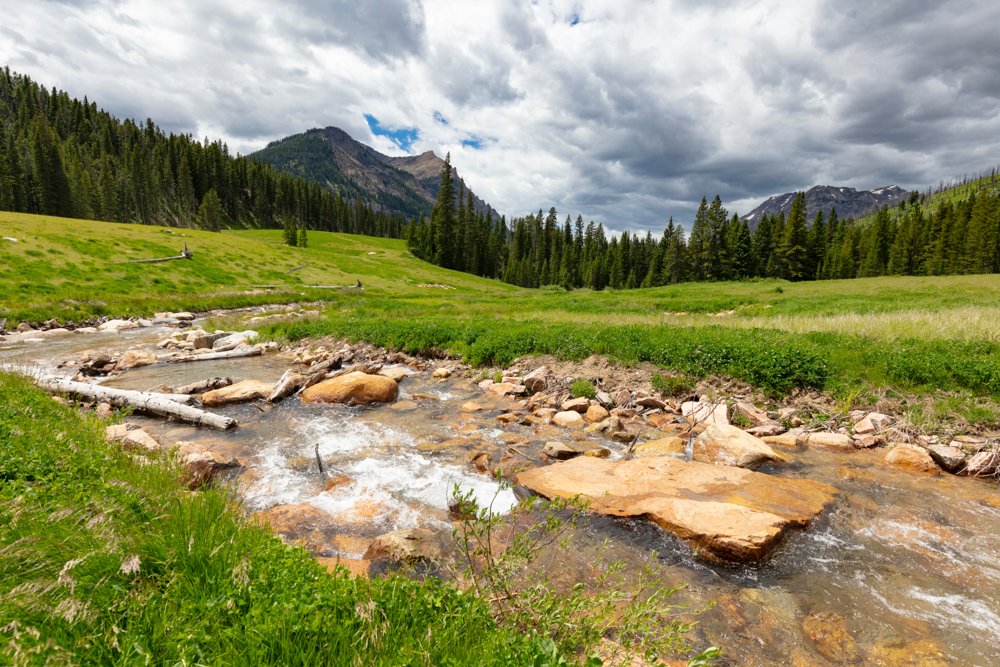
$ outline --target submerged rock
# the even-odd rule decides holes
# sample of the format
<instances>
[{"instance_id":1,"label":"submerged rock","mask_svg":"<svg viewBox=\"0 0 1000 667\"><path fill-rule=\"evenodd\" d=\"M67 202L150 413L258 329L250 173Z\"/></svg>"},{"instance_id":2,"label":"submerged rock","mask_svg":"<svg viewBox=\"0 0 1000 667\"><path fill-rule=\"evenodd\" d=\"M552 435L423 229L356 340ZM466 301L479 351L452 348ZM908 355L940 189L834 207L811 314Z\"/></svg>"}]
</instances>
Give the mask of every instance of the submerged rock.
<instances>
[{"instance_id":1,"label":"submerged rock","mask_svg":"<svg viewBox=\"0 0 1000 667\"><path fill-rule=\"evenodd\" d=\"M745 468L756 466L766 461L788 461L785 457L777 453L761 440L731 425L712 423L694 440L693 459L701 462Z\"/></svg>"},{"instance_id":2,"label":"submerged rock","mask_svg":"<svg viewBox=\"0 0 1000 667\"><path fill-rule=\"evenodd\" d=\"M319 383L303 391L301 397L304 402L342 403L353 405L359 405L390 402L395 401L398 396L398 384L393 380L384 376L367 374L359 371L355 371Z\"/></svg>"},{"instance_id":3,"label":"submerged rock","mask_svg":"<svg viewBox=\"0 0 1000 667\"><path fill-rule=\"evenodd\" d=\"M782 478L732 467L680 461L672 457L643 458L626 461L609 461L591 457L578 457L571 460L525 471L516 475L516 482L546 497L568 498L579 495L590 501L589 509L600 514L623 517L648 517L663 528L690 542L699 557L714 561L753 562L766 557L789 528L806 525L835 498L837 491L834 487L810 480Z\"/></svg>"},{"instance_id":4,"label":"submerged rock","mask_svg":"<svg viewBox=\"0 0 1000 667\"><path fill-rule=\"evenodd\" d=\"M936 474L941 472L940 468L928 452L923 448L913 445L899 444L892 448L884 457L884 462L912 472L916 472Z\"/></svg>"},{"instance_id":5,"label":"submerged rock","mask_svg":"<svg viewBox=\"0 0 1000 667\"><path fill-rule=\"evenodd\" d=\"M649 441L641 443L635 446L632 451L633 457L640 458L659 456L672 456L680 458L686 455L687 440L678 436L668 437Z\"/></svg>"},{"instance_id":6,"label":"submerged rock","mask_svg":"<svg viewBox=\"0 0 1000 667\"><path fill-rule=\"evenodd\" d=\"M150 352L138 350L129 350L119 358L114 367L114 371L121 371L155 364L158 360L156 355Z\"/></svg>"}]
</instances>

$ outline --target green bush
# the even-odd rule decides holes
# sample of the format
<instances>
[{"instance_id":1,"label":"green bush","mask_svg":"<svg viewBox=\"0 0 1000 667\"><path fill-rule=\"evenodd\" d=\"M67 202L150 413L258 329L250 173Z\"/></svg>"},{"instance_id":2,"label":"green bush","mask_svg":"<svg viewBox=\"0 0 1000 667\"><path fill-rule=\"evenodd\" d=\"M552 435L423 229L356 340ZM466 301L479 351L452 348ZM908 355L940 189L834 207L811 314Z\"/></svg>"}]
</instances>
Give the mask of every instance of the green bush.
<instances>
[{"instance_id":1,"label":"green bush","mask_svg":"<svg viewBox=\"0 0 1000 667\"><path fill-rule=\"evenodd\" d=\"M666 396L672 397L689 395L694 391L696 384L695 379L685 374L666 375L658 373L654 373L651 378L651 383L654 389Z\"/></svg>"},{"instance_id":2,"label":"green bush","mask_svg":"<svg viewBox=\"0 0 1000 667\"><path fill-rule=\"evenodd\" d=\"M571 395L576 398L582 398L594 399L596 396L596 390L593 384L589 380L583 379L576 379L571 385Z\"/></svg>"}]
</instances>

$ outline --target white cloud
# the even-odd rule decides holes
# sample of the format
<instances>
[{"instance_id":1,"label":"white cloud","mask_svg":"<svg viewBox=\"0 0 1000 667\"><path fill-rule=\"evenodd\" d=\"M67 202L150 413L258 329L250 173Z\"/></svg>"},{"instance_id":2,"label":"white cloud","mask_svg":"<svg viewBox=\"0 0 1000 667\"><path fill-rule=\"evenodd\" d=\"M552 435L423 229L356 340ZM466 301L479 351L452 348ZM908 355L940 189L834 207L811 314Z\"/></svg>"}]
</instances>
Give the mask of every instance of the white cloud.
<instances>
[{"instance_id":1,"label":"white cloud","mask_svg":"<svg viewBox=\"0 0 1000 667\"><path fill-rule=\"evenodd\" d=\"M924 186L996 163L1000 138L1000 51L993 33L1000 20L1000 6L987 0L960 0L947 4L924 2L691 2L539 0L535 3L380 0L376 2L225 0L162 3L151 0L94 0L87 2L33 2L7 7L0 33L0 60L40 81L92 99L117 115L153 119L166 129L225 139L234 150L247 153L275 139L313 127L335 125L386 153L400 153L388 138L372 136L363 116L369 112L388 128L417 127L421 132L411 151L448 152L472 189L500 210L515 215L555 205L562 215L580 212L615 229L660 230L670 214L686 224L702 195L720 194L729 207L743 212L770 194L825 183L872 187L896 182L907 188ZM461 144L471 136L486 138L480 150ZM436 111L449 120L446 125L433 120Z\"/></svg>"}]
</instances>

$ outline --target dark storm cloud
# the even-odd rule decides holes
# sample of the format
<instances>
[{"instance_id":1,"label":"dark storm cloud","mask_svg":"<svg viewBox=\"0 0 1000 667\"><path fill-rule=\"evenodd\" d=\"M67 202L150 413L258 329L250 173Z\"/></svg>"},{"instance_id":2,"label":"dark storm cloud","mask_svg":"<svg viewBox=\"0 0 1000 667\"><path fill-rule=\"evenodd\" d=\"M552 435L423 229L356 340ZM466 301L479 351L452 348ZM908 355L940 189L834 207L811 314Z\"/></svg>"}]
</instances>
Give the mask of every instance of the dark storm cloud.
<instances>
[{"instance_id":1,"label":"dark storm cloud","mask_svg":"<svg viewBox=\"0 0 1000 667\"><path fill-rule=\"evenodd\" d=\"M286 33L319 45L349 45L362 51L371 58L382 60L420 54L425 49L423 5L414 0L295 0L290 4L300 10L291 16L277 19Z\"/></svg>"}]
</instances>

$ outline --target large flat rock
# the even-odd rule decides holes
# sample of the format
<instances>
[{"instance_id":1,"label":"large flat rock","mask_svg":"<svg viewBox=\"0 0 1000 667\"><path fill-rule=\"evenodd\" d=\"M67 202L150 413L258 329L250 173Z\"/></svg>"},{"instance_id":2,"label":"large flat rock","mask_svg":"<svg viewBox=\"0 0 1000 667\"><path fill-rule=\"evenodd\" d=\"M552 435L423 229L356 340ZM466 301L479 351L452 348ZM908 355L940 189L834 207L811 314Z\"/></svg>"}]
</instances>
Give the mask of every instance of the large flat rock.
<instances>
[{"instance_id":1,"label":"large flat rock","mask_svg":"<svg viewBox=\"0 0 1000 667\"><path fill-rule=\"evenodd\" d=\"M548 498L580 496L590 501L590 510L602 514L621 517L647 517L665 529L690 542L698 556L712 561L753 562L766 557L776 546L789 528L805 526L836 498L837 489L816 481L776 477L739 468L683 461L667 456L618 461L582 457L521 472L516 477L516 482Z\"/></svg>"}]
</instances>

